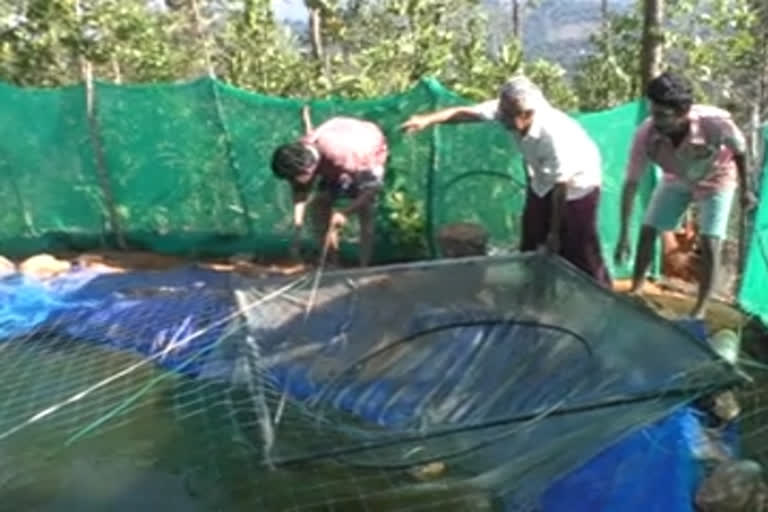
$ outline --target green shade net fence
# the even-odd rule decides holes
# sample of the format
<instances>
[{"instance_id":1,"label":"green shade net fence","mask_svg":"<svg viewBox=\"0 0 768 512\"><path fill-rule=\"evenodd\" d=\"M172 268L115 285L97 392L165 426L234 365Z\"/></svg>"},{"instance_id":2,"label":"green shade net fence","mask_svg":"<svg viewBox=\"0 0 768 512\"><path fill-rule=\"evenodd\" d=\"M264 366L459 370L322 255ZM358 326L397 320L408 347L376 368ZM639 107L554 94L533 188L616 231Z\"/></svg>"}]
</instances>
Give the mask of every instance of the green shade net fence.
<instances>
[{"instance_id":1,"label":"green shade net fence","mask_svg":"<svg viewBox=\"0 0 768 512\"><path fill-rule=\"evenodd\" d=\"M0 250L10 256L45 251L116 246L119 232L130 248L168 253L223 254L243 251L273 256L285 252L290 231L290 197L286 185L274 179L268 165L275 146L301 135L301 101L253 94L207 78L185 83L161 85L119 85L97 82L93 88L93 116L89 118L85 86L56 89L21 89L0 83L0 199L5 206L0 214ZM379 261L418 259L436 255L434 240L439 227L449 222L478 221L490 230L493 246L515 247L525 182L519 155L504 129L493 124L438 127L416 135L402 134L398 127L410 114L468 102L428 78L403 94L363 101L327 100L310 102L315 125L335 115L350 115L372 120L384 129L391 147L387 184L379 212ZM633 129L644 114L639 101L605 112L577 116L599 143L605 159L606 175L601 221L607 251L616 238L619 191Z\"/></svg>"},{"instance_id":2,"label":"green shade net fence","mask_svg":"<svg viewBox=\"0 0 768 512\"><path fill-rule=\"evenodd\" d=\"M118 247L121 238L128 248L167 253L215 256L247 251L267 257L284 256L290 235L290 196L287 187L273 178L268 164L275 146L301 135L301 101L246 92L213 79L207 78L174 84L119 85L95 82L90 117L85 85L54 89L19 88L0 83L0 254L20 256L38 252ZM378 212L377 261L386 262L437 257L435 238L440 227L453 222L479 222L490 232L492 245L507 250L517 245L525 179L519 153L505 130L492 123L442 126L414 135L403 134L397 126L414 113L469 102L428 78L402 94L359 101L336 99L310 101L315 125L334 115L357 116L378 123L386 133L391 149L386 188ZM604 111L574 114L598 144L604 161L604 181L599 220L605 256L609 263L618 232L620 194L633 131L646 114L642 100ZM755 313L768 314L768 302L757 285L768 272L760 236L768 227L768 209L761 205L740 298ZM639 204L645 205L657 177L649 171L641 188ZM637 207L632 232L636 236L643 208ZM616 277L627 277L628 267L611 269Z\"/></svg>"},{"instance_id":3,"label":"green shade net fence","mask_svg":"<svg viewBox=\"0 0 768 512\"><path fill-rule=\"evenodd\" d=\"M768 202L762 200L768 193L768 180L766 180L768 165L764 149L763 154L762 169L760 174L759 203L752 223L748 249L746 254L745 265L738 296L741 306L747 311L759 317L764 324L768 324L768 289L765 284L768 279ZM768 148L768 127L764 127L762 133L764 148Z\"/></svg>"}]
</instances>

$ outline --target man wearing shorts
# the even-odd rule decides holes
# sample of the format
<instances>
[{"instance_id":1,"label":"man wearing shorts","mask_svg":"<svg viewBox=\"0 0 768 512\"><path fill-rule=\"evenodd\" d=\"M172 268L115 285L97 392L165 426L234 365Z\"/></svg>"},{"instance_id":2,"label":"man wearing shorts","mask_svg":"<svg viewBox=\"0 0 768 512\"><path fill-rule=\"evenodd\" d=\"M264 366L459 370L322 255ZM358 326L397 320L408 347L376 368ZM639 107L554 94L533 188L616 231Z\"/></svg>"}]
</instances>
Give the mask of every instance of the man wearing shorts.
<instances>
[{"instance_id":1,"label":"man wearing shorts","mask_svg":"<svg viewBox=\"0 0 768 512\"><path fill-rule=\"evenodd\" d=\"M720 262L721 241L725 239L733 197L740 183L742 205L747 208L751 207L752 196L748 189L745 160L746 140L728 112L711 106L693 104L692 87L686 79L671 72L665 72L651 81L647 87L646 95L649 101L651 116L640 125L635 133L622 197L620 234L615 254L617 262L625 261L629 254L628 221L631 215L638 182L650 163L658 164L664 174L662 180L655 190L648 206L638 244L631 293L636 293L641 290L653 253L653 246L659 232L675 229L690 203L695 202L698 209L698 229L701 240L703 266L700 279L698 298L690 314L696 318L702 318L717 279Z\"/></svg>"},{"instance_id":2,"label":"man wearing shorts","mask_svg":"<svg viewBox=\"0 0 768 512\"><path fill-rule=\"evenodd\" d=\"M328 258L332 263L336 259L339 245L338 232L346 223L349 215L356 215L359 221L360 231L359 261L361 266L368 266L372 255L374 233L376 197L383 184L388 148L386 137L378 126L371 122L349 117L334 117L313 129L307 107L303 113L306 134L297 141L278 147L272 156L272 172L280 179L287 180L291 187L294 206L293 219L294 231L293 254L297 252L299 235L304 223L305 211L309 214L312 230L321 247L328 251ZM344 207L336 208L341 200L349 202ZM314 194L309 194L316 183Z\"/></svg>"},{"instance_id":3,"label":"man wearing shorts","mask_svg":"<svg viewBox=\"0 0 768 512\"><path fill-rule=\"evenodd\" d=\"M498 98L470 106L453 107L411 117L401 127L407 132L415 132L439 123L482 122L499 122L507 129L523 155L528 179L525 205L522 215L521 251L534 251L544 246L607 287L611 287L611 279L603 259L597 219L602 180L602 165L599 148L577 121L554 107L547 101L539 87L523 76L516 76L503 85Z\"/></svg>"}]
</instances>

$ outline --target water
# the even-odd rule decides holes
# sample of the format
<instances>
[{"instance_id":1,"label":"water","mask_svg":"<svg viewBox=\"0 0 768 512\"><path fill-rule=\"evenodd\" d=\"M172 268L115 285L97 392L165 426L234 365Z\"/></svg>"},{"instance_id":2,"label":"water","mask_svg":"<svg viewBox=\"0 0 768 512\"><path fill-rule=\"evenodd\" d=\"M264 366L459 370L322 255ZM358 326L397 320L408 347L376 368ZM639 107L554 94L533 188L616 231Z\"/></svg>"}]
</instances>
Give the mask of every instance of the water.
<instances>
[{"instance_id":1,"label":"water","mask_svg":"<svg viewBox=\"0 0 768 512\"><path fill-rule=\"evenodd\" d=\"M270 470L261 463L259 426L249 397L227 389L175 376L125 354L115 354L82 342L41 338L0 342L0 511L61 512L116 512L142 510L205 512L285 511L488 510L487 500L450 487L444 491L414 492L416 481L404 472L356 469L322 460L286 469ZM283 452L302 452L302 443L316 443L318 436L328 436L289 409L277 435Z\"/></svg>"}]
</instances>

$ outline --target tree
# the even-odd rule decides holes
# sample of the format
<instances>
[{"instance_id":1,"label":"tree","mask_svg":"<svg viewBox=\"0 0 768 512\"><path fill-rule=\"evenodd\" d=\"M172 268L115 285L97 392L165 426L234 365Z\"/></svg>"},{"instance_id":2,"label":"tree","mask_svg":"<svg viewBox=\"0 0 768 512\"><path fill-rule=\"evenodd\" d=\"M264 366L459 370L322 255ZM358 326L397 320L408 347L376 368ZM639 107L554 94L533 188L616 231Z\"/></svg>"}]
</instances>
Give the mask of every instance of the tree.
<instances>
[{"instance_id":1,"label":"tree","mask_svg":"<svg viewBox=\"0 0 768 512\"><path fill-rule=\"evenodd\" d=\"M79 40L77 34L79 24L72 2L64 0L32 0L16 10L9 26L0 35L0 75L7 80L22 85L52 86L77 81L81 73L77 59Z\"/></svg>"},{"instance_id":2,"label":"tree","mask_svg":"<svg viewBox=\"0 0 768 512\"><path fill-rule=\"evenodd\" d=\"M593 52L583 60L574 80L581 108L590 110L609 107L638 97L642 94L643 82L639 79L656 73L664 67L671 67L689 76L695 85L697 100L718 104L732 108L741 119L745 121L745 100L759 97L760 76L765 74L765 58L758 34L763 30L760 17L762 11L751 0L681 0L668 4L660 34L656 28L661 18L656 10L661 4L654 0L653 5L644 4L642 13L639 9L619 15L610 15L607 24L592 38ZM638 59L638 50L643 44L643 36L650 46L642 59ZM664 51L665 61L659 65L659 54ZM645 13L650 17L649 23L644 25ZM659 42L663 43L661 48L650 48Z\"/></svg>"},{"instance_id":3,"label":"tree","mask_svg":"<svg viewBox=\"0 0 768 512\"><path fill-rule=\"evenodd\" d=\"M81 77L78 59L82 57L93 63L95 76L102 78L119 78L133 82L153 80L176 79L186 75L195 52L183 51L177 33L179 29L179 16L175 13L150 12L144 0L82 0L76 3L70 0L33 0L26 4L26 8L19 16L20 21L0 35L0 78L22 85L51 86L68 84L80 81Z\"/></svg>"},{"instance_id":4,"label":"tree","mask_svg":"<svg viewBox=\"0 0 768 512\"><path fill-rule=\"evenodd\" d=\"M641 91L640 70L640 60L637 56L642 43L642 19L636 11L623 14L609 14L599 32L590 38L593 49L591 54L582 60L574 78L574 85L579 101L579 109L586 111L598 110L611 107L638 97Z\"/></svg>"},{"instance_id":5,"label":"tree","mask_svg":"<svg viewBox=\"0 0 768 512\"><path fill-rule=\"evenodd\" d=\"M308 93L308 85L314 78L316 69L305 60L287 30L276 23L270 0L248 0L241 2L227 0L226 5L226 15L214 35L216 52L214 58L216 71L219 77L235 85L261 93L288 96L300 96Z\"/></svg>"},{"instance_id":6,"label":"tree","mask_svg":"<svg viewBox=\"0 0 768 512\"><path fill-rule=\"evenodd\" d=\"M649 81L661 71L662 61L663 39L663 31L662 27L664 11L664 0L644 0L643 21L642 53L641 66L641 86L643 90Z\"/></svg>"}]
</instances>

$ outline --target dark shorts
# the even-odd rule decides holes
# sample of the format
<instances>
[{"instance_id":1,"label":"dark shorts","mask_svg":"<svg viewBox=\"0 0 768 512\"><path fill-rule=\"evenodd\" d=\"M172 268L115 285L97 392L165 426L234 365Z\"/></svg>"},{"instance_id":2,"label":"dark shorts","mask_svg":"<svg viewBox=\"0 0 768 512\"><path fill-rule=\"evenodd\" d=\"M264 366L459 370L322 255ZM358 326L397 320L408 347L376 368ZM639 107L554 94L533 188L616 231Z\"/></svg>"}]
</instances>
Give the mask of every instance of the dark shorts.
<instances>
[{"instance_id":1,"label":"dark shorts","mask_svg":"<svg viewBox=\"0 0 768 512\"><path fill-rule=\"evenodd\" d=\"M561 223L560 236L560 250L559 255L591 276L606 287L611 287L611 278L603 259L597 223L598 208L601 191L599 187L583 198L566 201ZM533 251L545 244L549 233L552 203L552 191L543 197L539 197L528 188L522 222L521 251Z\"/></svg>"},{"instance_id":2,"label":"dark shorts","mask_svg":"<svg viewBox=\"0 0 768 512\"><path fill-rule=\"evenodd\" d=\"M335 199L354 199L359 196L362 191L370 189L378 189L382 187L383 183L382 178L379 173L372 171L360 171L353 174L346 174L335 180L329 180L325 178L321 178L318 183L318 190L328 194Z\"/></svg>"}]
</instances>

